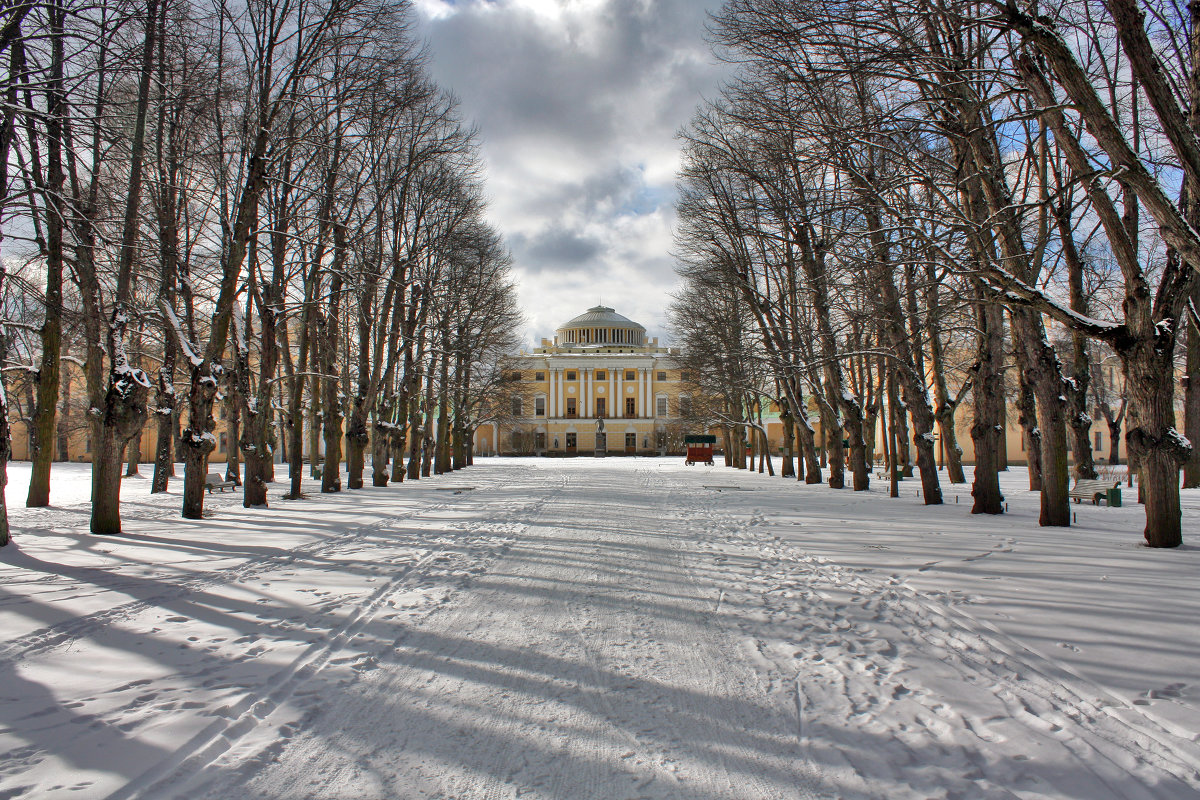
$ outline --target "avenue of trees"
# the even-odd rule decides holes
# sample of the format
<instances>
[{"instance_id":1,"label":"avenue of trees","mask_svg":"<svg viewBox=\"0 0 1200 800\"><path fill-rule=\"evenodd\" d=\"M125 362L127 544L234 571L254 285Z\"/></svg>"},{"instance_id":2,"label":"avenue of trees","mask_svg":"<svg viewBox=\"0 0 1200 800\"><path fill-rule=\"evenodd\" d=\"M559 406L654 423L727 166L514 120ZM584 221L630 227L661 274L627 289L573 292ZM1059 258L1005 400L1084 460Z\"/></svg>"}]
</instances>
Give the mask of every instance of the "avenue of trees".
<instances>
[{"instance_id":1,"label":"avenue of trees","mask_svg":"<svg viewBox=\"0 0 1200 800\"><path fill-rule=\"evenodd\" d=\"M120 484L125 462L136 468L144 429L156 431L153 491L165 491L176 461L184 462L183 516L201 518L217 410L226 421L231 453L227 477L243 485L245 506L265 505L277 449L290 465L290 498L299 498L305 457L325 492L358 488L448 471L470 463L472 434L503 390L498 357L512 348L519 320L505 246L486 221L474 131L460 119L454 98L430 81L405 2L374 0L0 0L0 291L5 311L0 350L8 396L0 401L0 483L6 480L11 400L19 399L31 439L32 469L28 506L50 503L52 462L66 457L65 407L82 407L92 456L92 532L120 532ZM7 512L0 506L0 545L8 540Z\"/></svg>"},{"instance_id":2,"label":"avenue of trees","mask_svg":"<svg viewBox=\"0 0 1200 800\"><path fill-rule=\"evenodd\" d=\"M1181 544L1180 484L1200 486L1200 405L1200 7L1170 0L1070 0L1032 5L1011 0L729 0L710 25L716 51L738 69L719 95L701 106L684 132L676 255L684 284L672 309L673 324L710 419L751 432L765 402L777 402L788 434L783 474L821 483L823 461L832 487L868 488L873 453L884 452L894 478L915 461L925 504L942 503L936 448L941 447L950 482L964 482L955 416L967 414L976 458L972 512L998 514L1005 509L996 473L1005 468L1005 420L1016 418L1029 456L1031 489L1041 490L1041 525L1068 526L1070 476L1096 477L1089 428L1097 411L1108 423L1114 461L1124 455L1137 476L1149 546L1172 547Z\"/></svg>"}]
</instances>

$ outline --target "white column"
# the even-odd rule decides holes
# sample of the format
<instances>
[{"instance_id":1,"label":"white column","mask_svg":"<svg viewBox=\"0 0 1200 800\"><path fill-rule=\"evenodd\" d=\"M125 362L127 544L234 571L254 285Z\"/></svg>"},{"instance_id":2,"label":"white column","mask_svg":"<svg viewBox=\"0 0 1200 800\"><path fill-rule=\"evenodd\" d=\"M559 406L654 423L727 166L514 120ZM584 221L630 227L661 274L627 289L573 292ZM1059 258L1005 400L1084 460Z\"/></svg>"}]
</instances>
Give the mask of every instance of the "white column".
<instances>
[{"instance_id":1,"label":"white column","mask_svg":"<svg viewBox=\"0 0 1200 800\"><path fill-rule=\"evenodd\" d=\"M593 397L593 370L590 368L585 368L582 372L585 384L584 389L583 409L581 414L581 418L591 418L593 415L592 409Z\"/></svg>"},{"instance_id":2,"label":"white column","mask_svg":"<svg viewBox=\"0 0 1200 800\"><path fill-rule=\"evenodd\" d=\"M623 419L624 413L623 376L623 368L618 368L615 372L614 408L612 412L613 416Z\"/></svg>"},{"instance_id":3,"label":"white column","mask_svg":"<svg viewBox=\"0 0 1200 800\"><path fill-rule=\"evenodd\" d=\"M642 400L641 404L643 411L642 416L648 418L652 416L650 408L650 400L649 395L650 391L649 382L649 369L642 369Z\"/></svg>"},{"instance_id":4,"label":"white column","mask_svg":"<svg viewBox=\"0 0 1200 800\"><path fill-rule=\"evenodd\" d=\"M548 402L549 407L548 414L548 418L553 418L557 417L557 388L559 381L559 369L550 369L550 382Z\"/></svg>"},{"instance_id":5,"label":"white column","mask_svg":"<svg viewBox=\"0 0 1200 800\"><path fill-rule=\"evenodd\" d=\"M615 390L616 374L614 370L610 367L608 371L608 390L607 413L610 418L616 415L615 405L616 401L616 394Z\"/></svg>"},{"instance_id":6,"label":"white column","mask_svg":"<svg viewBox=\"0 0 1200 800\"><path fill-rule=\"evenodd\" d=\"M645 416L644 409L644 391L642 391L643 385L643 371L640 367L636 369L636 400L637 416L640 418Z\"/></svg>"},{"instance_id":7,"label":"white column","mask_svg":"<svg viewBox=\"0 0 1200 800\"><path fill-rule=\"evenodd\" d=\"M557 398L557 410L556 417L561 417L565 416L566 409L565 402L565 372L561 370L559 372Z\"/></svg>"},{"instance_id":8,"label":"white column","mask_svg":"<svg viewBox=\"0 0 1200 800\"><path fill-rule=\"evenodd\" d=\"M652 368L647 370L647 400L648 416L656 419L657 413L656 399L654 395L652 375L653 376Z\"/></svg>"}]
</instances>

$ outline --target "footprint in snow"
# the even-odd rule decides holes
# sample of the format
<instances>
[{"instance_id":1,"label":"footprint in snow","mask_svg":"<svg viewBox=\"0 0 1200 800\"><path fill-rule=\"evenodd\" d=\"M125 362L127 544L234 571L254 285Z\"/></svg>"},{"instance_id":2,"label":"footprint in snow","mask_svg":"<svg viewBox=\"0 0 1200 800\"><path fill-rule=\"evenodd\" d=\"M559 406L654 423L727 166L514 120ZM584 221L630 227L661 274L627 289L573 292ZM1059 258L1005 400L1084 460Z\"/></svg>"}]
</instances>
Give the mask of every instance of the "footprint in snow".
<instances>
[{"instance_id":1,"label":"footprint in snow","mask_svg":"<svg viewBox=\"0 0 1200 800\"><path fill-rule=\"evenodd\" d=\"M1145 700L1134 700L1135 704L1142 705L1149 704L1150 700L1165 699L1175 700L1182 697L1187 686L1185 683L1173 683L1161 688L1155 689L1151 689L1147 691Z\"/></svg>"}]
</instances>

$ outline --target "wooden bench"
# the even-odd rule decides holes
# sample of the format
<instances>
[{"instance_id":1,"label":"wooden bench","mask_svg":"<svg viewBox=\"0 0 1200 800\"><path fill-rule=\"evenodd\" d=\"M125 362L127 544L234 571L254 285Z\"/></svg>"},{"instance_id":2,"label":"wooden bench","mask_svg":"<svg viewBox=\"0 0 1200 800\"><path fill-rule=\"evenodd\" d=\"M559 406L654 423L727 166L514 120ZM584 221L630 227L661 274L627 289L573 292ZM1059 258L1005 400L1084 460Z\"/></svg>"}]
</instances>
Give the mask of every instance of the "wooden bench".
<instances>
[{"instance_id":1,"label":"wooden bench","mask_svg":"<svg viewBox=\"0 0 1200 800\"><path fill-rule=\"evenodd\" d=\"M1078 479L1073 487L1069 492L1069 497L1074 498L1077 503L1084 499L1091 499L1094 505L1098 505L1101 498L1107 502L1109 490L1121 485L1119 480L1094 479Z\"/></svg>"},{"instance_id":2,"label":"wooden bench","mask_svg":"<svg viewBox=\"0 0 1200 800\"><path fill-rule=\"evenodd\" d=\"M232 481L223 481L218 473L210 473L206 476L205 485L206 490L211 493L215 488L223 492L226 488L235 488L236 484Z\"/></svg>"}]
</instances>

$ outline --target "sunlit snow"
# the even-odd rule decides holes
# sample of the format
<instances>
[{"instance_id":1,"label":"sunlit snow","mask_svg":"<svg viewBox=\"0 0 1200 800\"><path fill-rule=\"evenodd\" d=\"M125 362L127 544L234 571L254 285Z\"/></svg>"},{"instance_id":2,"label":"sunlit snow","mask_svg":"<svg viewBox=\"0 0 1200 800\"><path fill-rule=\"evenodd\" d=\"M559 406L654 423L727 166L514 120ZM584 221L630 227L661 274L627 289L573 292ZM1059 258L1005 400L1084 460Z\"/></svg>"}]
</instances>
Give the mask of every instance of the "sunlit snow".
<instances>
[{"instance_id":1,"label":"sunlit snow","mask_svg":"<svg viewBox=\"0 0 1200 800\"><path fill-rule=\"evenodd\" d=\"M1038 502L1020 468L1002 478L1010 513L997 518L971 516L969 487L943 484L947 504L926 508L909 480L894 500L880 480L865 494L668 459L573 459L482 459L468 470L416 482L323 496L309 480L304 501L283 501L284 482L272 485L269 509L242 509L238 492L206 497L206 520L181 519L179 479L167 495L149 496L149 476L124 481L121 537L88 535L87 465L55 464L51 509L22 509L29 465L12 463L8 491L15 542L0 551L0 798L699 798L1196 798L1200 792L1200 548L1200 490L1184 491L1184 548L1157 551L1141 546L1142 511L1129 488L1122 508L1078 504L1074 528L1037 528Z\"/></svg>"}]
</instances>

